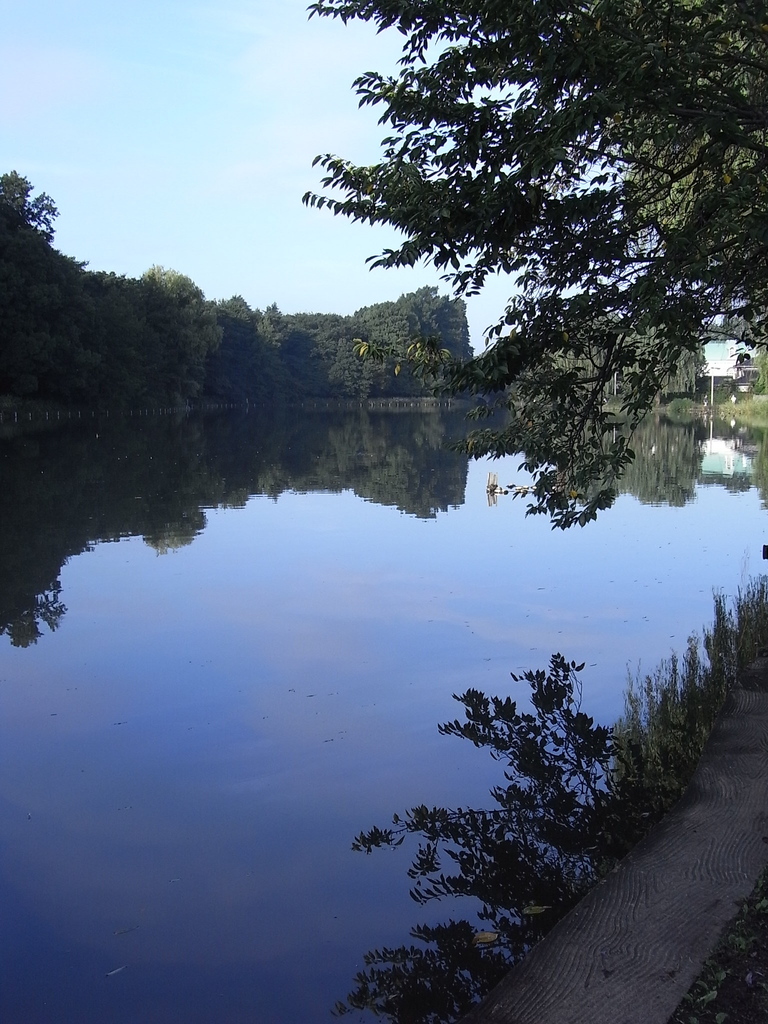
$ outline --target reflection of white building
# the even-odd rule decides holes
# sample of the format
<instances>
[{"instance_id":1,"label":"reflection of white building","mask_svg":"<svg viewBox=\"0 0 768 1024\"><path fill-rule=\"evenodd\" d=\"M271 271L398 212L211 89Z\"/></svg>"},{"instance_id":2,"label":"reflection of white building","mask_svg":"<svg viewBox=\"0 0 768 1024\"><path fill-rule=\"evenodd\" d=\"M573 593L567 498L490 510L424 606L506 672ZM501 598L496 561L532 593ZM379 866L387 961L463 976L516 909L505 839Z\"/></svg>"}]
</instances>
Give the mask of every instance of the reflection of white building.
<instances>
[{"instance_id":1,"label":"reflection of white building","mask_svg":"<svg viewBox=\"0 0 768 1024\"><path fill-rule=\"evenodd\" d=\"M728 339L720 341L709 341L704 346L705 365L703 375L712 378L713 381L729 379L735 381L740 390L747 390L753 382L758 373L757 367L755 367L749 350L743 343L732 339ZM739 355L746 357L739 362Z\"/></svg>"},{"instance_id":2,"label":"reflection of white building","mask_svg":"<svg viewBox=\"0 0 768 1024\"><path fill-rule=\"evenodd\" d=\"M752 476L754 471L753 460L749 455L739 449L738 442L732 439L716 438L709 438L701 443L702 459L701 472L702 476Z\"/></svg>"}]
</instances>

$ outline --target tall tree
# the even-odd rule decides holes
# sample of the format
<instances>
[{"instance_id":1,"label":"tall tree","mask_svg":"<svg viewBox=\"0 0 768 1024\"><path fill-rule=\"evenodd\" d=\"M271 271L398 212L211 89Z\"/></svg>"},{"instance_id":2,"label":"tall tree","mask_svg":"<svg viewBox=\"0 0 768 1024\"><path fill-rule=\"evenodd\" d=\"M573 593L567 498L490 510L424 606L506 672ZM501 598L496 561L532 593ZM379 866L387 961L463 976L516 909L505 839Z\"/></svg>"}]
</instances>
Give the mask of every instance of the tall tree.
<instances>
[{"instance_id":1,"label":"tall tree","mask_svg":"<svg viewBox=\"0 0 768 1024\"><path fill-rule=\"evenodd\" d=\"M56 209L49 197L43 193L32 199L32 185L15 171L0 176L0 393L56 398L77 398L93 360L83 336L90 322L91 308L83 289L83 266L59 252L51 246Z\"/></svg>"},{"instance_id":2,"label":"tall tree","mask_svg":"<svg viewBox=\"0 0 768 1024\"><path fill-rule=\"evenodd\" d=\"M389 129L380 163L362 167L330 154L316 158L325 171L322 193L307 193L304 201L363 222L392 224L404 238L372 260L375 266L403 266L427 259L444 272L458 294L474 294L494 272L508 275L512 295L480 356L450 361L434 344L411 347L411 357L448 389L492 397L509 412L503 427L477 430L466 441L473 454L522 452L535 481L530 511L549 513L555 525L585 524L613 500L618 478L633 456L628 434L615 432L604 401L616 374L624 378L623 414L635 426L688 353L696 352L707 327L724 315L741 316L751 325L751 340L765 343L768 288L768 15L765 4L744 0L429 0L315 0L312 14L365 21L401 32L404 50L397 75L364 74L354 83L362 106L376 106Z\"/></svg>"},{"instance_id":3,"label":"tall tree","mask_svg":"<svg viewBox=\"0 0 768 1024\"><path fill-rule=\"evenodd\" d=\"M204 389L206 395L220 399L242 401L267 401L276 397L282 389L282 377L277 354L277 347L266 339L260 325L263 319L261 312L252 310L242 296L237 295L216 305L217 322L222 332L221 344L208 353Z\"/></svg>"},{"instance_id":4,"label":"tall tree","mask_svg":"<svg viewBox=\"0 0 768 1024\"><path fill-rule=\"evenodd\" d=\"M181 401L196 396L202 388L207 354L220 344L221 332L217 324L214 304L205 300L202 290L188 277L176 271L156 266L146 272L141 279L146 320L156 336L148 368L150 378L156 381L158 397Z\"/></svg>"}]
</instances>

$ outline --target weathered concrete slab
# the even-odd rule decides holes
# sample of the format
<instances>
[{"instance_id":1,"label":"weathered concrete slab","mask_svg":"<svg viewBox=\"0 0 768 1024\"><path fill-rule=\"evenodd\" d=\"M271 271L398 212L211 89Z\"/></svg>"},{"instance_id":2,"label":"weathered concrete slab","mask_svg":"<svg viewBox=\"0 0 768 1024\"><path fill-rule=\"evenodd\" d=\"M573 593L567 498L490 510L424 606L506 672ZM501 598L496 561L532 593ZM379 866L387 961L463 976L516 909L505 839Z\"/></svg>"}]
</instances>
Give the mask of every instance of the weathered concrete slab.
<instances>
[{"instance_id":1,"label":"weathered concrete slab","mask_svg":"<svg viewBox=\"0 0 768 1024\"><path fill-rule=\"evenodd\" d=\"M686 793L664 820L540 942L461 1023L471 1024L666 1024L736 911L738 902L748 896L768 859L768 659L760 658L743 676L740 686L729 695Z\"/></svg>"}]
</instances>

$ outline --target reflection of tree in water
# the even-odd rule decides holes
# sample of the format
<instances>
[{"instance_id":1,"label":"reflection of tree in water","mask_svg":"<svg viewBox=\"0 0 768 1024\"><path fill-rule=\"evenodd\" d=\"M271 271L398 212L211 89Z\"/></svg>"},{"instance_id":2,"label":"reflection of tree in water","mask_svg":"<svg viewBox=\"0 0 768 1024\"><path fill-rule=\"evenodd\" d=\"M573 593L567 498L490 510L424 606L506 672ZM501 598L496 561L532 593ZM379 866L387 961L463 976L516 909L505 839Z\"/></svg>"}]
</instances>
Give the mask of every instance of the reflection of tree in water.
<instances>
[{"instance_id":1,"label":"reflection of tree in water","mask_svg":"<svg viewBox=\"0 0 768 1024\"><path fill-rule=\"evenodd\" d=\"M768 446L766 443L768 431L756 428L752 430L753 439L759 442L759 448L755 456L753 464L754 472L754 484L759 488L761 499L762 508L768 508Z\"/></svg>"},{"instance_id":2,"label":"reflection of tree in water","mask_svg":"<svg viewBox=\"0 0 768 1024\"><path fill-rule=\"evenodd\" d=\"M393 827L360 833L352 846L365 851L402 844L410 834L420 838L408 875L414 883L411 893L416 903L470 896L475 908L475 921L453 919L444 925L415 927L410 934L418 943L366 953L364 970L355 977L356 988L335 1008L338 1015L365 1009L399 1024L445 1024L464 1014L581 898L585 891L639 840L653 822L645 801L631 800L637 777L615 771L618 750L609 731L580 710L579 667L555 654L547 672L525 673L531 687L531 711L521 713L512 699L489 698L474 689L460 697L466 717L439 727L442 734L466 738L505 764L504 782L491 790L491 809L456 809L417 807L393 819Z\"/></svg>"},{"instance_id":3,"label":"reflection of tree in water","mask_svg":"<svg viewBox=\"0 0 768 1024\"><path fill-rule=\"evenodd\" d=\"M434 518L437 512L463 502L468 459L444 448L445 437L458 436L465 426L463 415L444 410L391 412L374 410L343 411L320 411L305 409L272 414L269 418L255 416L218 416L207 421L206 442L227 482L242 480L248 494L265 494L276 497L288 490L303 492L352 490L361 497L422 518Z\"/></svg>"},{"instance_id":4,"label":"reflection of tree in water","mask_svg":"<svg viewBox=\"0 0 768 1024\"><path fill-rule=\"evenodd\" d=\"M200 509L195 516L185 515L183 523L169 523L161 528L156 527L150 531L144 532L144 540L147 545L155 550L159 556L189 546L205 527L205 517Z\"/></svg>"},{"instance_id":5,"label":"reflection of tree in water","mask_svg":"<svg viewBox=\"0 0 768 1024\"><path fill-rule=\"evenodd\" d=\"M0 489L0 628L17 646L28 646L59 622L66 608L59 602L59 574L65 561L96 543L140 536L161 555L188 544L205 528L205 507L240 507L255 494L277 497L285 491L353 490L361 496L417 516L434 517L438 511L463 502L468 459L445 450L443 439L462 430L462 416L444 410L393 414L363 411L326 413L276 408L247 414L215 411L203 415L97 419L20 433L6 427L0 445L3 485Z\"/></svg>"},{"instance_id":6,"label":"reflection of tree in water","mask_svg":"<svg viewBox=\"0 0 768 1024\"><path fill-rule=\"evenodd\" d=\"M66 607L59 600L60 588L58 584L50 591L35 596L34 605L30 608L24 610L19 616L0 627L0 634L7 634L13 647L27 647L37 642L42 633L40 623L44 623L51 631L55 630L66 611Z\"/></svg>"},{"instance_id":7,"label":"reflection of tree in water","mask_svg":"<svg viewBox=\"0 0 768 1024\"><path fill-rule=\"evenodd\" d=\"M4 526L0 536L0 631L13 633L19 643L34 643L48 622L59 622L64 606L50 613L42 595L58 593L60 566L92 544L141 535L160 555L190 543L205 526L205 507L241 507L254 494L276 497L288 490L300 492L353 490L359 497L427 519L464 501L468 459L446 449L444 440L461 437L467 426L462 413L445 410L323 410L279 408L242 413L225 410L187 416L97 419L23 433L5 431L0 443L0 514ZM647 502L681 504L693 495L701 460L697 445L701 426L671 424L650 418L638 430L635 441L637 459L624 478L623 487ZM768 479L761 454L757 478Z\"/></svg>"},{"instance_id":8,"label":"reflection of tree in water","mask_svg":"<svg viewBox=\"0 0 768 1024\"><path fill-rule=\"evenodd\" d=\"M704 437L703 426L692 423L675 423L649 415L635 431L632 442L635 460L627 469L619 485L620 492L632 494L645 504L664 504L682 506L694 499L696 484L700 476L702 457L698 442Z\"/></svg>"},{"instance_id":9,"label":"reflection of tree in water","mask_svg":"<svg viewBox=\"0 0 768 1024\"><path fill-rule=\"evenodd\" d=\"M768 576L749 581L729 603L720 593L714 597L714 623L699 636L692 635L683 656L672 655L651 674L633 679L625 693L625 713L610 731L580 711L580 667L556 654L550 660L549 671L525 672L531 691L531 710L519 710L511 698L489 698L473 688L457 698L464 707L464 718L439 727L441 734L466 738L504 764L503 782L491 789L491 809L415 807L384 829L376 827L357 836L352 848L370 853L374 848L399 846L415 835L419 843L408 874L414 884L411 893L418 904L461 897L473 907L474 919L411 929L411 938L420 943L369 952L351 993L335 1007L338 1015L365 1009L396 1024L449 1024L465 1014L545 933L671 809L688 786L729 689L768 637Z\"/></svg>"},{"instance_id":10,"label":"reflection of tree in water","mask_svg":"<svg viewBox=\"0 0 768 1024\"><path fill-rule=\"evenodd\" d=\"M628 468L620 482L620 492L634 494L643 504L682 506L693 500L697 484L719 485L735 493L749 490L757 482L750 473L710 474L704 476L702 472L703 444L710 435L707 425L703 420L672 421L659 416L649 416L640 425L634 435L632 445L636 458ZM742 429L725 437L732 444L734 452L743 452L754 460L757 454L757 434L753 431L746 431ZM718 423L715 437L722 439L727 430L723 423Z\"/></svg>"}]
</instances>

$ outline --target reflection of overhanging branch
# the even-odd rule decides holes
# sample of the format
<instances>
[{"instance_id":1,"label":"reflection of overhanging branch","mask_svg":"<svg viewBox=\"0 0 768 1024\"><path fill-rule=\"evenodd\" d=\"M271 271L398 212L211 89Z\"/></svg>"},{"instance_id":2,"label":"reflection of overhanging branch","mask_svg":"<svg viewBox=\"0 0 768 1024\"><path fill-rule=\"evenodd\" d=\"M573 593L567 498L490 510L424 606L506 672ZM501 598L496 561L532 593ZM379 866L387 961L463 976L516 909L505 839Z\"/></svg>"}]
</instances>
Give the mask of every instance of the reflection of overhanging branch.
<instances>
[{"instance_id":1,"label":"reflection of overhanging branch","mask_svg":"<svg viewBox=\"0 0 768 1024\"><path fill-rule=\"evenodd\" d=\"M739 670L768 639L768 578L759 579L740 592L730 608L721 596L715 598L715 621L701 642L693 636L682 659L673 656L652 675L633 683L627 691L625 717L610 732L580 711L579 667L555 654L548 671L528 672L524 677L531 685L531 711L518 711L515 701L469 690L460 698L466 717L439 727L442 734L466 738L504 764L504 783L491 789L491 808L415 807L393 818L391 827L360 833L352 848L369 852L381 846L400 846L412 835L420 840L408 874L417 903L469 895L479 907L475 925L466 920L413 928L410 936L420 944L371 951L355 981L357 987L336 1010L370 1009L398 1024L448 1024L487 994L502 968L521 961L599 878L606 875L674 805L693 775L708 735ZM614 973L613 920L598 941L587 926L584 941L592 960L566 949L537 976L526 1018L511 1012L503 981L489 1015L476 1010L465 1020L478 1024L489 1019L527 1024L613 1023L624 1018L613 1003L610 1013L575 1016L569 1000L578 1005L573 985L553 1016L548 1015L549 995L574 961L579 986L585 987L585 974ZM644 842L626 860L633 881L619 910L631 924L641 917L643 928L656 926L635 899L643 881L632 866L648 844ZM569 917L572 943L579 944L582 935L581 902ZM664 863L654 896L664 913ZM662 924L674 936L679 921L668 913ZM632 938L619 943L619 953L631 958ZM604 882L590 896L600 911ZM713 886L718 872L729 873L728 859L713 872ZM718 800L719 821L731 825ZM759 838L760 813L752 820ZM658 986L660 973L656 969L651 980ZM690 927L699 928L695 914Z\"/></svg>"},{"instance_id":2,"label":"reflection of overhanging branch","mask_svg":"<svg viewBox=\"0 0 768 1024\"><path fill-rule=\"evenodd\" d=\"M661 823L598 887L592 890L504 980L482 1005L462 1019L467 1024L490 1020L520 1024L614 1024L617 1020L642 1019L647 1024L665 1024L699 973L738 903L748 896L768 858L764 837L764 810L768 802L768 659L762 658L742 675L741 686L731 692L725 709L716 724L686 794ZM631 1013L631 1008L641 1008L641 1018Z\"/></svg>"}]
</instances>

